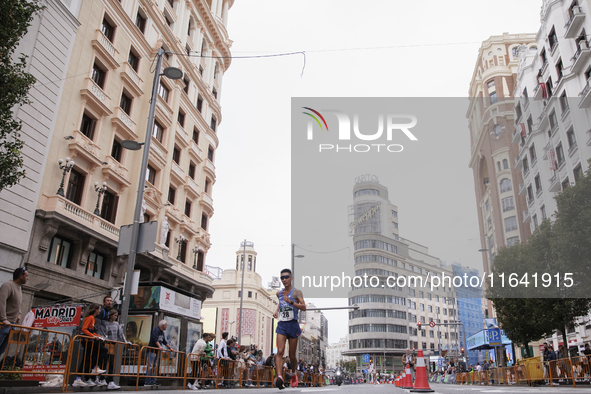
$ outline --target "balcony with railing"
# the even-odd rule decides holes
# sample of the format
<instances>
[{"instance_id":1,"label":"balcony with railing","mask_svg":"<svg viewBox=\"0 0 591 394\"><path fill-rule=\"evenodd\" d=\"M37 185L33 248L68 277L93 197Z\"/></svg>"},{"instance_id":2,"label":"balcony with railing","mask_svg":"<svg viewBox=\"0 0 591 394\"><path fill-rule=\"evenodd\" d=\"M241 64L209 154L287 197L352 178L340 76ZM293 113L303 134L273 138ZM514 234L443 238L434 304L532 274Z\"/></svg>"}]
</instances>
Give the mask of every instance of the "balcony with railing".
<instances>
[{"instance_id":1,"label":"balcony with railing","mask_svg":"<svg viewBox=\"0 0 591 394\"><path fill-rule=\"evenodd\" d=\"M136 140L138 137L136 131L136 123L119 107L114 108L114 116L110 119L114 127L118 127L119 129L125 137L125 139L129 139Z\"/></svg>"},{"instance_id":2,"label":"balcony with railing","mask_svg":"<svg viewBox=\"0 0 591 394\"><path fill-rule=\"evenodd\" d=\"M521 131L517 129L513 132L512 137L512 143L519 143L521 139Z\"/></svg>"},{"instance_id":3,"label":"balcony with railing","mask_svg":"<svg viewBox=\"0 0 591 394\"><path fill-rule=\"evenodd\" d=\"M525 195L526 193L526 189L525 184L523 181L519 186L519 190L518 194L521 195Z\"/></svg>"},{"instance_id":4,"label":"balcony with railing","mask_svg":"<svg viewBox=\"0 0 591 394\"><path fill-rule=\"evenodd\" d=\"M123 81L125 81L132 94L137 97L143 94L141 87L143 81L142 80L137 73L128 62L123 62L123 70L121 73L121 77Z\"/></svg>"},{"instance_id":5,"label":"balcony with railing","mask_svg":"<svg viewBox=\"0 0 591 394\"><path fill-rule=\"evenodd\" d=\"M516 169L520 169L522 166L522 161L521 161L519 156L516 156L514 162L515 160L515 167Z\"/></svg>"},{"instance_id":6,"label":"balcony with railing","mask_svg":"<svg viewBox=\"0 0 591 394\"><path fill-rule=\"evenodd\" d=\"M571 14L568 21L565 25L565 38L569 39L576 37L585 19L585 15L582 11L581 7L576 6L571 9Z\"/></svg>"},{"instance_id":7,"label":"balcony with railing","mask_svg":"<svg viewBox=\"0 0 591 394\"><path fill-rule=\"evenodd\" d=\"M523 222L526 223L530 222L531 220L531 214L529 210L527 209L523 211Z\"/></svg>"},{"instance_id":8,"label":"balcony with railing","mask_svg":"<svg viewBox=\"0 0 591 394\"><path fill-rule=\"evenodd\" d=\"M204 192L201 195L201 204L206 206L209 210L213 211L213 200L211 196L208 193Z\"/></svg>"},{"instance_id":9,"label":"balcony with railing","mask_svg":"<svg viewBox=\"0 0 591 394\"><path fill-rule=\"evenodd\" d=\"M591 105L591 87L590 80L588 79L585 86L581 92L579 94L580 98L581 96L581 100L579 103L578 107L582 109L585 108L589 108Z\"/></svg>"},{"instance_id":10,"label":"balcony with railing","mask_svg":"<svg viewBox=\"0 0 591 394\"><path fill-rule=\"evenodd\" d=\"M541 88L541 83L537 83L536 87L534 88L533 97L534 100L540 100L543 98L542 95L543 92Z\"/></svg>"},{"instance_id":11,"label":"balcony with railing","mask_svg":"<svg viewBox=\"0 0 591 394\"><path fill-rule=\"evenodd\" d=\"M567 153L569 157L571 157L573 153L574 153L578 146L576 141L573 141L569 148Z\"/></svg>"},{"instance_id":12,"label":"balcony with railing","mask_svg":"<svg viewBox=\"0 0 591 394\"><path fill-rule=\"evenodd\" d=\"M577 50L572 58L571 57L572 62L571 73L578 73L582 71L584 67L591 55L591 50L589 47L589 42L585 40L581 40L578 44Z\"/></svg>"},{"instance_id":13,"label":"balcony with railing","mask_svg":"<svg viewBox=\"0 0 591 394\"><path fill-rule=\"evenodd\" d=\"M112 114L111 108L111 101L110 97L106 94L100 86L96 84L92 78L89 77L85 79L85 83L83 88L80 92L83 99L86 100L87 104L97 111L100 114L104 116L108 116Z\"/></svg>"},{"instance_id":14,"label":"balcony with railing","mask_svg":"<svg viewBox=\"0 0 591 394\"><path fill-rule=\"evenodd\" d=\"M551 192L555 192L560 191L561 186L559 177L558 177L556 172L555 172L549 181L549 191Z\"/></svg>"},{"instance_id":15,"label":"balcony with railing","mask_svg":"<svg viewBox=\"0 0 591 394\"><path fill-rule=\"evenodd\" d=\"M89 162L91 166L97 167L102 165L103 160L101 158L101 147L81 132L75 129L72 136L75 138L69 140L68 147L70 152L69 157L82 157Z\"/></svg>"},{"instance_id":16,"label":"balcony with railing","mask_svg":"<svg viewBox=\"0 0 591 394\"><path fill-rule=\"evenodd\" d=\"M120 54L119 53L111 42L103 33L100 29L96 29L95 38L92 42L93 48L101 55L101 59L106 62L105 66L114 69L119 68L120 64L116 61L116 57Z\"/></svg>"},{"instance_id":17,"label":"balcony with railing","mask_svg":"<svg viewBox=\"0 0 591 394\"><path fill-rule=\"evenodd\" d=\"M126 188L130 186L129 175L129 170L110 155L105 158L106 161L103 163L102 172L105 177L109 179L112 179L119 184Z\"/></svg>"},{"instance_id":18,"label":"balcony with railing","mask_svg":"<svg viewBox=\"0 0 591 394\"><path fill-rule=\"evenodd\" d=\"M119 240L119 227L118 227L85 209L63 197L57 195L49 196L44 194L41 198L41 209L47 212L54 211L74 221L79 223L92 230L116 242Z\"/></svg>"},{"instance_id":19,"label":"balcony with railing","mask_svg":"<svg viewBox=\"0 0 591 394\"><path fill-rule=\"evenodd\" d=\"M198 198L200 196L198 184L189 176L187 176L186 179L185 185L185 189L188 193L192 194L194 198Z\"/></svg>"},{"instance_id":20,"label":"balcony with railing","mask_svg":"<svg viewBox=\"0 0 591 394\"><path fill-rule=\"evenodd\" d=\"M549 60L545 59L541 67L540 68L538 76L539 75L543 75L543 74L546 70L548 67L549 62L547 61Z\"/></svg>"}]
</instances>

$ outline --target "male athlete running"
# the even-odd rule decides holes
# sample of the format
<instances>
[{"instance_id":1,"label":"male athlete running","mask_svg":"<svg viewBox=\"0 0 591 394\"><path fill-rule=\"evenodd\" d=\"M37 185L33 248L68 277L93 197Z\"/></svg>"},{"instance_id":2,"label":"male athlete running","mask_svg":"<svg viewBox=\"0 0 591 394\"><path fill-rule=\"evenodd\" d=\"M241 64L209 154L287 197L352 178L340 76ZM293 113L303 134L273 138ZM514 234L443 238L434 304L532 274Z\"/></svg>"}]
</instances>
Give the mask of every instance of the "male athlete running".
<instances>
[{"instance_id":1,"label":"male athlete running","mask_svg":"<svg viewBox=\"0 0 591 394\"><path fill-rule=\"evenodd\" d=\"M276 330L277 336L277 352L276 359L277 377L273 383L280 390L284 388L283 375L283 357L285 348L286 340L289 340L289 359L291 366L291 387L297 387L298 385L296 352L298 340L301 331L298 320L298 310L306 311L306 306L301 291L292 287L292 273L290 269L282 269L280 278L284 286L283 290L279 291L278 296L279 303L278 309L273 316L279 320Z\"/></svg>"}]
</instances>

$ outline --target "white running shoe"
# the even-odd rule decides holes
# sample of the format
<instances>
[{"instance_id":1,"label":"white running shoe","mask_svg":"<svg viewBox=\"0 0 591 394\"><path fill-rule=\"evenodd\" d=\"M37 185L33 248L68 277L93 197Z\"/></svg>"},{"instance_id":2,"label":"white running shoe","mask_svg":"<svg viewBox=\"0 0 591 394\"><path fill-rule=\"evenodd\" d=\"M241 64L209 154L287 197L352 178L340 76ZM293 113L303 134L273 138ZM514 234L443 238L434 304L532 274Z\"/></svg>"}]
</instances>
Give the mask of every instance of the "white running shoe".
<instances>
[{"instance_id":1,"label":"white running shoe","mask_svg":"<svg viewBox=\"0 0 591 394\"><path fill-rule=\"evenodd\" d=\"M195 389L193 384L189 383L187 385L188 389L193 390Z\"/></svg>"},{"instance_id":2,"label":"white running shoe","mask_svg":"<svg viewBox=\"0 0 591 394\"><path fill-rule=\"evenodd\" d=\"M77 377L73 383L72 384L73 387L88 387L88 384L83 381L80 377Z\"/></svg>"},{"instance_id":3,"label":"white running shoe","mask_svg":"<svg viewBox=\"0 0 591 394\"><path fill-rule=\"evenodd\" d=\"M107 390L116 390L121 389L121 387L117 385L112 381L108 383Z\"/></svg>"},{"instance_id":4,"label":"white running shoe","mask_svg":"<svg viewBox=\"0 0 591 394\"><path fill-rule=\"evenodd\" d=\"M95 366L95 367L92 371L91 373L94 374L102 374L106 372L106 370L103 370L101 369L97 366Z\"/></svg>"},{"instance_id":5,"label":"white running shoe","mask_svg":"<svg viewBox=\"0 0 591 394\"><path fill-rule=\"evenodd\" d=\"M97 378L97 386L107 386L107 383L105 379L101 379L100 382Z\"/></svg>"},{"instance_id":6,"label":"white running shoe","mask_svg":"<svg viewBox=\"0 0 591 394\"><path fill-rule=\"evenodd\" d=\"M89 386L96 386L97 384L94 380L90 379L88 379L86 383L88 387Z\"/></svg>"}]
</instances>

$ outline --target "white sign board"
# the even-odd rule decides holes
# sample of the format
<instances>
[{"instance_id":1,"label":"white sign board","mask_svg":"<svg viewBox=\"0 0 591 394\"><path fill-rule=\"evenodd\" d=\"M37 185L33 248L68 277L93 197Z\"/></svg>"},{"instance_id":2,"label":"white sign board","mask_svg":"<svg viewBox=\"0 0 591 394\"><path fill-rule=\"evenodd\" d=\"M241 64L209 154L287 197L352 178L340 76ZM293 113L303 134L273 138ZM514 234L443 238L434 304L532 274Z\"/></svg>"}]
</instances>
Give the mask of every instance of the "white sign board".
<instances>
[{"instance_id":1,"label":"white sign board","mask_svg":"<svg viewBox=\"0 0 591 394\"><path fill-rule=\"evenodd\" d=\"M176 292L161 286L160 300L159 305L160 309L200 320L201 316L201 308L202 302L199 300Z\"/></svg>"}]
</instances>

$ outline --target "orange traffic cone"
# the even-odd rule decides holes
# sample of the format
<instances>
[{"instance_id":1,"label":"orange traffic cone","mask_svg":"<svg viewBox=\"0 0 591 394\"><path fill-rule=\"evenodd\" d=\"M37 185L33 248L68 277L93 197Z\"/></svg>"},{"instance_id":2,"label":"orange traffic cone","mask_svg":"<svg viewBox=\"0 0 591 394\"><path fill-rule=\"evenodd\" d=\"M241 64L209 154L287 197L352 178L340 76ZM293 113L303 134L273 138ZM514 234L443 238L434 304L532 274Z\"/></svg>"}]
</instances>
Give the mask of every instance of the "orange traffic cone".
<instances>
[{"instance_id":1,"label":"orange traffic cone","mask_svg":"<svg viewBox=\"0 0 591 394\"><path fill-rule=\"evenodd\" d=\"M396 387L400 386L399 385L399 381L400 375L396 377L395 382Z\"/></svg>"},{"instance_id":2,"label":"orange traffic cone","mask_svg":"<svg viewBox=\"0 0 591 394\"><path fill-rule=\"evenodd\" d=\"M414 389L410 390L412 392L435 392L430 387L428 381L424 359L423 353L422 349L419 349L418 352L416 368L416 374L415 385Z\"/></svg>"},{"instance_id":3,"label":"orange traffic cone","mask_svg":"<svg viewBox=\"0 0 591 394\"><path fill-rule=\"evenodd\" d=\"M412 376L409 363L406 364L405 373L405 377L403 380L401 388L406 389L412 389L413 387Z\"/></svg>"}]
</instances>

